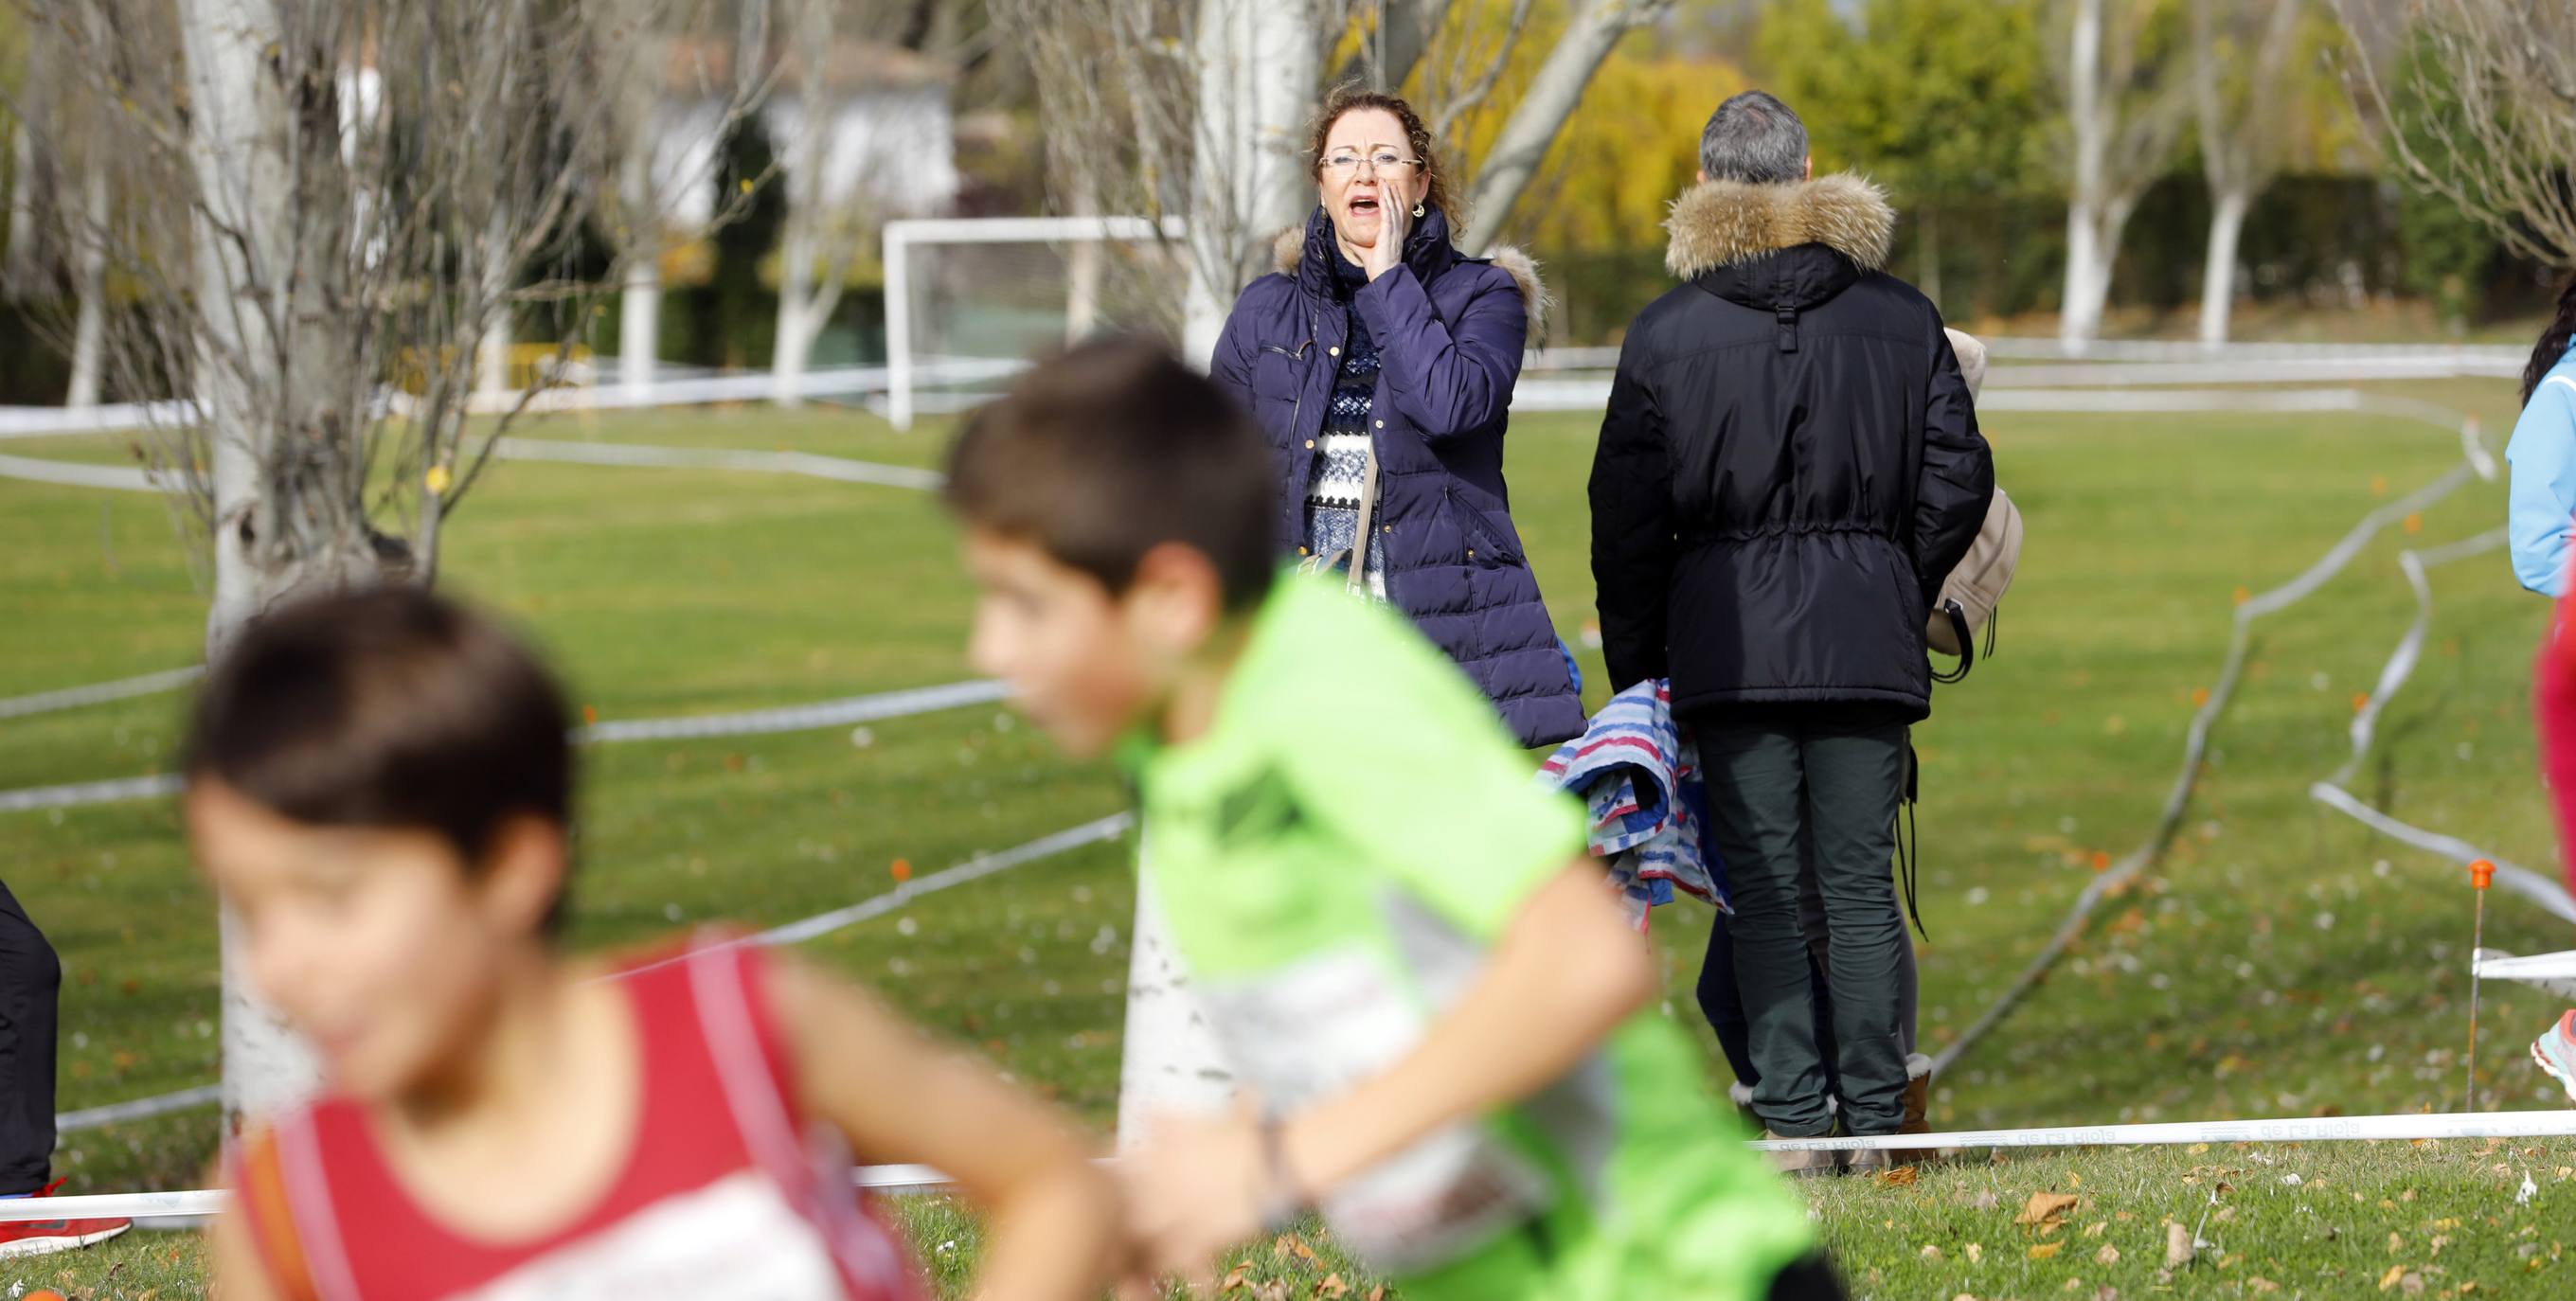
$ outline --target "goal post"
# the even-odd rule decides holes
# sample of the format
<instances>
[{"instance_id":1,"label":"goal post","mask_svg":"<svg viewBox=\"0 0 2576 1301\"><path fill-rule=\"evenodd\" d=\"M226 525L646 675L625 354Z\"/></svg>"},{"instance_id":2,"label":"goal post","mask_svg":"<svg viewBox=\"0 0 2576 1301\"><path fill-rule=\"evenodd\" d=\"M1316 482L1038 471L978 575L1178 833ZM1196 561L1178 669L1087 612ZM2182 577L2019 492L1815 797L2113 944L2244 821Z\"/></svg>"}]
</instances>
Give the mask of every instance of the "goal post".
<instances>
[{"instance_id":1,"label":"goal post","mask_svg":"<svg viewBox=\"0 0 2576 1301\"><path fill-rule=\"evenodd\" d=\"M887 417L897 430L909 430L922 407L921 389L944 379L955 361L1023 360L1041 347L1078 338L1099 326L1141 325L1176 314L1183 285L1179 276L1186 225L1179 217L1061 216L916 219L890 221L882 227L887 365ZM955 316L978 291L1017 309L1018 321L996 326L969 351L962 351ZM947 246L962 250L952 276L923 265L929 252ZM1018 245L1036 255L1014 258L1003 251ZM1103 267L1113 249L1119 253L1117 268ZM982 261L970 265L966 256L979 252Z\"/></svg>"}]
</instances>

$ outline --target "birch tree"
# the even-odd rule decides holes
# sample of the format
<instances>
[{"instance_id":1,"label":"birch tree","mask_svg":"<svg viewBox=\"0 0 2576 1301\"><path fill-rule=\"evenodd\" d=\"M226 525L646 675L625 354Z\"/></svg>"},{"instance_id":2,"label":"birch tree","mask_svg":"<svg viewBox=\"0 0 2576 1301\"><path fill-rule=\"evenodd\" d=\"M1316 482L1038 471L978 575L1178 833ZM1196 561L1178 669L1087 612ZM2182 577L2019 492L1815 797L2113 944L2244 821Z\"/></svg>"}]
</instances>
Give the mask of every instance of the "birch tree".
<instances>
[{"instance_id":1,"label":"birch tree","mask_svg":"<svg viewBox=\"0 0 2576 1301\"><path fill-rule=\"evenodd\" d=\"M2205 256L2199 335L2202 344L2214 347L2227 342L2241 232L2250 207L2281 170L2298 125L2291 110L2297 84L2290 66L2300 35L2301 0L2192 0L2192 79L2201 153L2212 204Z\"/></svg>"},{"instance_id":2,"label":"birch tree","mask_svg":"<svg viewBox=\"0 0 2576 1301\"><path fill-rule=\"evenodd\" d=\"M506 312L550 314L567 349L595 291L565 279L579 231L598 205L594 178L626 128L618 118L646 47L631 24L685 30L700 13L688 0L583 5L555 0L9 0L68 52L61 66L116 112L107 147L147 203L110 228L108 259L139 297L106 326L108 369L133 393L186 399L137 449L208 539L213 558L207 653L218 657L248 618L302 593L389 581L431 581L437 570L441 529L486 469L493 439L526 398L469 438L466 423L476 361L492 323ZM224 1062L227 1106L235 1116L268 1112L310 1087L310 1059L250 993L229 917L224 922Z\"/></svg>"},{"instance_id":3,"label":"birch tree","mask_svg":"<svg viewBox=\"0 0 2576 1301\"><path fill-rule=\"evenodd\" d=\"M71 362L64 405L78 410L99 404L105 378L108 261L105 241L114 216L113 161L99 127L102 104L86 85L57 71L57 63L71 52L43 25L25 31L23 96L12 130L13 179L8 224L8 265L0 275L12 299L49 308L67 303L72 315L66 330L48 310L33 314L41 332L55 337ZM103 17L94 11L79 16L79 30L95 39Z\"/></svg>"},{"instance_id":4,"label":"birch tree","mask_svg":"<svg viewBox=\"0 0 2576 1301\"><path fill-rule=\"evenodd\" d=\"M1603 60L1629 31L1658 19L1669 11L1670 0L1584 0L1521 96L1467 190L1468 227L1458 242L1465 252L1478 255L1490 248Z\"/></svg>"},{"instance_id":5,"label":"birch tree","mask_svg":"<svg viewBox=\"0 0 2576 1301\"><path fill-rule=\"evenodd\" d=\"M2137 203L2169 163L2189 113L2188 89L2168 56L2169 40L2157 29L2165 0L2073 0L2058 78L2066 98L2071 139L2066 264L2061 302L2060 340L2069 353L2081 352L2099 334L2120 242Z\"/></svg>"},{"instance_id":6,"label":"birch tree","mask_svg":"<svg viewBox=\"0 0 2576 1301\"><path fill-rule=\"evenodd\" d=\"M945 92L921 93L946 75L915 55L849 38L842 31L839 0L789 0L791 15L782 29L787 39L778 56L778 89L763 110L786 193L786 213L779 252L778 314L772 365L774 402L797 406L813 346L837 309L850 273L872 228L886 217L927 215L944 207L959 188L948 128Z\"/></svg>"}]
</instances>

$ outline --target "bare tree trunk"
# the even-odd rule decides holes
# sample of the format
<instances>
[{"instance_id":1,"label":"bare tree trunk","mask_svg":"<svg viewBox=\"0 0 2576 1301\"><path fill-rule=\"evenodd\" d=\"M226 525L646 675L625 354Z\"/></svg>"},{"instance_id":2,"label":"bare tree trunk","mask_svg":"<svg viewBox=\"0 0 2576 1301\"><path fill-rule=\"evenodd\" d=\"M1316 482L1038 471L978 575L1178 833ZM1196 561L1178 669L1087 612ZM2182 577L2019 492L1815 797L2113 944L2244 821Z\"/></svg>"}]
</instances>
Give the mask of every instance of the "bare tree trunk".
<instances>
[{"instance_id":1,"label":"bare tree trunk","mask_svg":"<svg viewBox=\"0 0 2576 1301\"><path fill-rule=\"evenodd\" d=\"M1921 232L1919 253L1920 267L1917 288L1939 308L1943 299L1938 211L1927 206L1918 213L1917 224Z\"/></svg>"},{"instance_id":2,"label":"bare tree trunk","mask_svg":"<svg viewBox=\"0 0 2576 1301\"><path fill-rule=\"evenodd\" d=\"M78 298L71 372L65 406L74 409L94 408L101 400L105 354L107 235L106 226L111 216L107 169L93 160L85 169L83 213L75 234L75 292Z\"/></svg>"},{"instance_id":3,"label":"bare tree trunk","mask_svg":"<svg viewBox=\"0 0 2576 1301\"><path fill-rule=\"evenodd\" d=\"M2251 193L2242 189L2232 189L2216 194L2206 248L2199 330L2200 342L2213 348L2228 341L2240 235L2252 201Z\"/></svg>"},{"instance_id":4,"label":"bare tree trunk","mask_svg":"<svg viewBox=\"0 0 2576 1301\"><path fill-rule=\"evenodd\" d=\"M1066 343L1069 348L1089 337L1096 329L1104 274L1105 240L1079 239L1070 242L1068 248L1068 268ZM1086 184L1078 187L1070 205L1071 214L1078 217L1093 217L1101 214L1095 188Z\"/></svg>"},{"instance_id":5,"label":"bare tree trunk","mask_svg":"<svg viewBox=\"0 0 2576 1301\"><path fill-rule=\"evenodd\" d=\"M1383 0L1378 26L1333 76L1332 85L1359 83L1391 93L1399 91L1428 48L1432 35L1440 29L1450 5L1450 0Z\"/></svg>"},{"instance_id":6,"label":"bare tree trunk","mask_svg":"<svg viewBox=\"0 0 2576 1301\"><path fill-rule=\"evenodd\" d=\"M658 317L662 288L660 274L661 230L650 218L657 211L652 172L654 143L647 126L640 125L623 161L620 188L633 233L622 278L619 347L620 385L629 396L641 401L651 391L658 357ZM639 115L647 125L654 121L649 109Z\"/></svg>"},{"instance_id":7,"label":"bare tree trunk","mask_svg":"<svg viewBox=\"0 0 2576 1301\"><path fill-rule=\"evenodd\" d=\"M1215 1114L1224 1108L1233 1092L1233 1078L1220 1042L1191 988L1186 968L1152 891L1150 877L1140 872L1123 1036L1117 1143L1123 1153L1144 1139L1154 1115L1169 1113Z\"/></svg>"},{"instance_id":8,"label":"bare tree trunk","mask_svg":"<svg viewBox=\"0 0 2576 1301\"><path fill-rule=\"evenodd\" d=\"M1483 254L1497 239L1504 224L1598 67L1624 34L1662 13L1663 0L1589 0L1574 16L1501 129L1467 198L1469 225L1457 244L1470 255Z\"/></svg>"},{"instance_id":9,"label":"bare tree trunk","mask_svg":"<svg viewBox=\"0 0 2576 1301\"><path fill-rule=\"evenodd\" d=\"M2068 215L2067 256L2061 300L2060 341L2068 353L2079 353L2097 336L2110 277L2109 264L2117 243L2104 244L2101 224L2107 202L2105 168L2109 128L2104 112L2101 62L2103 0L2075 0L2068 83L2069 111L2074 139L2074 175Z\"/></svg>"},{"instance_id":10,"label":"bare tree trunk","mask_svg":"<svg viewBox=\"0 0 2576 1301\"><path fill-rule=\"evenodd\" d=\"M262 483L276 410L293 408L280 391L290 382L280 350L297 304L243 302L293 252L285 245L293 204L287 104L264 65L263 51L282 31L272 0L184 0L178 5L192 104L190 130L205 201L197 220L195 257L208 309L195 382L209 434L214 501L214 589L208 627L208 657L218 658L251 615L289 593L304 576L273 534L285 528ZM237 920L227 910L222 919L223 1077L227 1114L236 1120L273 1114L311 1091L319 1074L309 1050L257 996L245 970Z\"/></svg>"},{"instance_id":11,"label":"bare tree trunk","mask_svg":"<svg viewBox=\"0 0 2576 1301\"><path fill-rule=\"evenodd\" d=\"M0 282L13 296L32 293L39 273L37 252L38 228L34 203L41 171L38 160L36 138L23 115L17 119L11 139L11 182L6 234L5 266L0 266Z\"/></svg>"},{"instance_id":12,"label":"bare tree trunk","mask_svg":"<svg viewBox=\"0 0 2576 1301\"><path fill-rule=\"evenodd\" d=\"M1191 277L1185 295L1184 350L1195 364L1205 364L1239 288L1257 273L1270 236L1297 222L1313 203L1311 180L1298 166L1299 132L1311 113L1315 83L1322 67L1313 0L1201 0L1194 55L1199 117L1189 241Z\"/></svg>"},{"instance_id":13,"label":"bare tree trunk","mask_svg":"<svg viewBox=\"0 0 2576 1301\"><path fill-rule=\"evenodd\" d=\"M779 298L772 363L773 402L789 409L801 405L801 390L813 343L838 296L838 286L819 284L820 236L816 228L824 217L811 209L820 205L811 199L799 202L791 198L791 211L782 241ZM809 187L819 187L820 179L807 182ZM790 178L791 196L797 182Z\"/></svg>"},{"instance_id":14,"label":"bare tree trunk","mask_svg":"<svg viewBox=\"0 0 2576 1301\"><path fill-rule=\"evenodd\" d=\"M658 251L645 249L632 253L624 272L621 294L619 365L621 386L627 394L639 400L648 396L654 384L658 357L658 315L662 292Z\"/></svg>"}]
</instances>

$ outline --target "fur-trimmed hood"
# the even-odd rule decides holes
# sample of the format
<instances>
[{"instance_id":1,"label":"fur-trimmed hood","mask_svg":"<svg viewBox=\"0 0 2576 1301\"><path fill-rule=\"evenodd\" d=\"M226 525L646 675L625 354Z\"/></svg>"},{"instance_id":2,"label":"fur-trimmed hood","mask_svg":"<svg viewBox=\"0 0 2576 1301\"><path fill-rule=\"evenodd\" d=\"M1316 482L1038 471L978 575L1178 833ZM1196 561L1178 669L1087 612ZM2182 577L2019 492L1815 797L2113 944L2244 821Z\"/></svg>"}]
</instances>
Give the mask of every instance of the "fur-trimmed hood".
<instances>
[{"instance_id":1,"label":"fur-trimmed hood","mask_svg":"<svg viewBox=\"0 0 2576 1301\"><path fill-rule=\"evenodd\" d=\"M1666 265L1674 276L1687 281L1715 269L1801 245L1822 244L1847 258L1865 273L1885 267L1896 219L1882 189L1853 173L1840 173L1792 184L1761 184L1716 180L1700 183L1672 203L1666 227L1670 235Z\"/></svg>"},{"instance_id":2,"label":"fur-trimmed hood","mask_svg":"<svg viewBox=\"0 0 2576 1301\"><path fill-rule=\"evenodd\" d=\"M1533 345L1544 339L1548 322L1556 305L1542 278L1540 264L1516 246L1498 245L1483 259L1506 272L1512 279L1522 298L1528 318L1528 338ZM1282 230L1273 243L1275 270L1293 280L1297 279L1308 241L1307 227L1301 225Z\"/></svg>"}]
</instances>

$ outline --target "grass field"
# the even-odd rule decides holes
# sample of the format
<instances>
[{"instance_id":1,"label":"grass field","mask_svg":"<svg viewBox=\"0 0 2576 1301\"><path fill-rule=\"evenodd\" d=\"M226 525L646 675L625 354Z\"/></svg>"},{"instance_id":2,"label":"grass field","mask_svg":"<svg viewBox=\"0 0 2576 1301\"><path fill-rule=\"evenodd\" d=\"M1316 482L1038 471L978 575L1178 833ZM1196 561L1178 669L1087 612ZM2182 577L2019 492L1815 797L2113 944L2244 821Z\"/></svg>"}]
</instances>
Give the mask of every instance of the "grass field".
<instances>
[{"instance_id":1,"label":"grass field","mask_svg":"<svg viewBox=\"0 0 2576 1301\"><path fill-rule=\"evenodd\" d=\"M2468 892L2458 872L2317 808L2305 789L2344 761L2346 724L2414 610L2395 552L2479 533L2501 519L2502 486L2473 485L2387 536L2310 601L2265 624L2173 857L2120 900L2032 1000L1938 1088L1935 1123L1960 1127L2457 1108L2465 1027ZM2358 416L1993 417L1989 431L2032 538L1994 660L1942 696L1923 748L1923 1035L1936 1046L1965 1027L2027 961L2102 856L2117 857L2147 832L2179 759L2183 728L2225 649L2232 596L2296 574L2364 513L2456 464L2456 440L2430 427ZM446 581L523 619L602 720L775 705L959 680L967 603L945 522L921 493L773 476L504 464L451 523ZM1845 1183L1815 1190L1826 1232L1864 1292L1885 1297L2131 1292L2345 1294L2405 1263L2430 1293L2565 1294L2556 1242L2576 1234L2575 1148L2531 1146L2477 1161L2457 1144L2428 1149L2092 1153L1929 1172L1908 1188ZM633 942L710 918L782 923L888 890L898 862L924 872L1081 823L1122 806L1110 771L1068 762L989 706L822 733L591 750L574 939L583 947ZM810 947L1101 1124L1113 1113L1130 885L1122 846L1097 846L939 895ZM94 1105L211 1080L217 1006L211 902L185 863L168 808L138 804L0 816L0 872L65 957L63 1107ZM2493 558L2436 570L2433 639L2355 792L2402 817L2545 869L2556 859L2533 773L2526 668L2547 612ZM81 684L191 663L204 601L166 508L152 497L0 481L0 696ZM1573 641L1590 606L1582 494L1593 421L1525 415L1513 430L1514 503L1559 622ZM176 695L0 723L0 788L136 775L170 763ZM808 450L918 465L936 462L937 435L896 436L863 415L745 411L555 420L531 435ZM195 1184L216 1136L205 1111L72 1137L61 1160L77 1191ZM2551 1105L2518 1045L2556 1009L2531 991L2488 988L2483 1106ZM192 1250L160 1236L58 1268L101 1297L197 1287ZM2163 1228L2223 1179L2236 1201L2196 1264L2161 1285ZM1706 918L1678 911L1659 921L1677 1017L1697 1028L1688 993ZM2054 1254L2010 1213L2043 1184L2088 1198ZM2501 382L2387 386L2483 415L2500 450L2511 398ZM2499 897L2487 942L2523 952L2564 946L2564 928ZM972 1240L939 1203L922 1205L923 1249ZM12 442L14 454L113 459L109 442ZM1304 1290L1320 1267L1260 1251ZM2514 1203L2522 1170L2541 1191Z\"/></svg>"}]
</instances>

